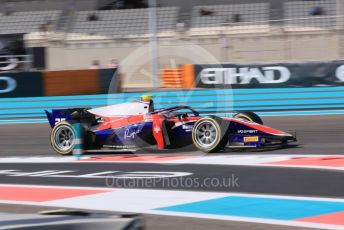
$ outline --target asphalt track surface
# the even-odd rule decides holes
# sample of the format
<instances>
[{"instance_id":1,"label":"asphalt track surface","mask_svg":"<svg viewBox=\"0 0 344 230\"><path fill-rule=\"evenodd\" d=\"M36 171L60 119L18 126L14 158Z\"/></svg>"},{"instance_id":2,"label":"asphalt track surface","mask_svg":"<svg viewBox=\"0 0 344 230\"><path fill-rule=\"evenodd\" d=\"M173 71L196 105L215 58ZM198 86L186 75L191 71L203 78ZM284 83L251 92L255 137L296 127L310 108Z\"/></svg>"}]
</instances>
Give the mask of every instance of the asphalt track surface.
<instances>
[{"instance_id":1,"label":"asphalt track surface","mask_svg":"<svg viewBox=\"0 0 344 230\"><path fill-rule=\"evenodd\" d=\"M215 187L191 188L187 187L167 188L163 189L218 191L253 193L335 197L344 198L344 173L336 171L315 169L277 168L246 166L196 165L139 164L127 164L113 163L109 164L95 163L90 164L86 163L78 164L73 163L63 164L7 164L0 164L1 169L15 169L24 171L53 170L75 170L80 174L98 171L153 171L182 171L194 173L189 176L202 178L209 177L222 178L228 175L234 175L238 177L239 187ZM270 150L258 153L263 154L344 154L344 117L340 115L328 115L325 116L264 117L265 124L275 128L287 131L296 131L298 140L297 145L293 145L288 148ZM16 125L0 125L0 157L17 156L55 156L51 149L49 142L50 127L46 124L20 124ZM259 224L239 223L224 221L196 220L191 218L161 217L148 216L148 223L152 224L149 229L153 229L157 226L169 229L189 229L193 226L200 226L201 229L227 229L297 229L287 227ZM1 183L16 184L28 184L51 185L101 187L106 186L105 179L54 178L30 177L30 181L23 177L16 177L0 176ZM0 211L13 211L17 208L11 206L7 207L0 204ZM234 152L230 151L222 154L249 154L253 151L244 151ZM185 152L174 151L178 153L193 154L201 154L197 151ZM160 184L156 182L155 189L162 189ZM28 212L36 208L27 208ZM167 226L172 222L174 226ZM206 223L213 223L212 226Z\"/></svg>"},{"instance_id":2,"label":"asphalt track surface","mask_svg":"<svg viewBox=\"0 0 344 230\"><path fill-rule=\"evenodd\" d=\"M301 116L279 117L264 117L263 120L268 126L286 131L296 131L298 139L297 146L292 146L288 148L270 151L266 151L260 152L266 154L344 154L344 115L327 115L325 116ZM53 152L49 143L50 128L47 122L39 124L18 124L0 125L0 157L7 156L54 156L57 155ZM184 153L174 149L173 153ZM190 154L201 154L198 152L187 152ZM227 152L228 154L241 152ZM166 153L166 151L161 151L161 153Z\"/></svg>"},{"instance_id":3,"label":"asphalt track surface","mask_svg":"<svg viewBox=\"0 0 344 230\"><path fill-rule=\"evenodd\" d=\"M141 172L187 172L193 175L185 176L180 182L170 178L158 179L141 179L131 178L125 179L112 177L116 174L111 175L106 178L91 178L69 177L65 178L55 177L38 177L12 176L0 175L0 182L7 184L23 184L44 185L67 186L102 187L141 188L152 189L175 190L200 191L253 193L309 196L334 197L343 198L344 184L344 173L339 173L332 171L308 169L308 170L293 168L273 168L237 166L218 166L182 164L175 165L159 164L103 163L91 164L83 163L70 163L66 164L8 164L0 166L2 170L19 170L25 172L52 170L75 170L76 172L68 173L65 175L81 175L95 173L102 171L120 171L126 173L138 171ZM211 184L206 178L214 178L215 183ZM226 181L227 178L233 178L231 183Z\"/></svg>"}]
</instances>

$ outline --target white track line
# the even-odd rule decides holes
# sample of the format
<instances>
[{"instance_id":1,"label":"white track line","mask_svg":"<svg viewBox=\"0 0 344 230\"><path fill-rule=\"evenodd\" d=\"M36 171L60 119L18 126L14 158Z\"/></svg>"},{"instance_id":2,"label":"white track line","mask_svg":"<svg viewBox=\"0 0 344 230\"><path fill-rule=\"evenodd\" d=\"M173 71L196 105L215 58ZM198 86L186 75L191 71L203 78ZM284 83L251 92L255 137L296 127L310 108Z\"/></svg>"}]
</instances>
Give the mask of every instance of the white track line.
<instances>
[{"instance_id":1,"label":"white track line","mask_svg":"<svg viewBox=\"0 0 344 230\"><path fill-rule=\"evenodd\" d=\"M240 196L264 198L276 198L283 199L306 200L342 202L344 203L344 199L328 198L321 198L297 196L265 195L255 195L242 193L204 192L174 191L153 190L145 189L120 189L104 188L82 187L73 186L69 187L59 186L21 185L0 184L0 186L7 186L37 188L59 188L103 190L107 192L77 197L44 202L28 202L6 201L0 201L0 203L13 204L35 205L53 207L81 209L111 211L122 211L173 216L189 217L224 220L235 221L259 223L311 228L330 229L343 229L343 226L292 221L258 218L252 218L209 214L187 213L176 212L155 210L153 209L169 206L225 197L230 196Z\"/></svg>"},{"instance_id":2,"label":"white track line","mask_svg":"<svg viewBox=\"0 0 344 230\"><path fill-rule=\"evenodd\" d=\"M272 164L272 162L285 161L297 158L339 158L344 159L344 155L293 155L275 154L271 155L261 154L246 154L244 155L229 155L207 156L201 156L183 155L187 158L179 159L168 159L168 157L164 160L151 160L148 157L146 161L141 159L146 157L144 156L138 156L138 160L133 160L134 157L127 160L107 160L105 159L112 156L95 156L98 158L92 161L92 156L83 156L81 160L77 160L74 156L66 157L8 157L0 158L0 163L109 163L107 164L118 163L128 164L132 163L153 164L183 164L206 165L220 165L243 166L266 167L300 168L344 171L344 167L313 165L294 165L290 164L286 165L275 163L277 164ZM122 155L117 155L115 157L119 157ZM156 155L157 157L161 157L161 155ZM104 161L100 159L104 157ZM146 156L151 158L151 155Z\"/></svg>"}]
</instances>

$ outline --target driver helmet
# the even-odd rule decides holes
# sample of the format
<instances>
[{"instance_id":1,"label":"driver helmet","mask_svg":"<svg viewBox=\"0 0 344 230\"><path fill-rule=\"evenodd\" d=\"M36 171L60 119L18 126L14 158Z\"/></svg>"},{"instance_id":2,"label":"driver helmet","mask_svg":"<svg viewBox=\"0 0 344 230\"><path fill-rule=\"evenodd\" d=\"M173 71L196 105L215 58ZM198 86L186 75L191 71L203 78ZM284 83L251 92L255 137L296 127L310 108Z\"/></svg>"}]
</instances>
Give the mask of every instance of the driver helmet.
<instances>
[{"instance_id":1,"label":"driver helmet","mask_svg":"<svg viewBox=\"0 0 344 230\"><path fill-rule=\"evenodd\" d=\"M149 107L148 112L151 113L149 112L154 112L154 101L152 100L152 96L150 95L143 95L142 97L141 95L141 100L144 101L148 101L149 103Z\"/></svg>"}]
</instances>

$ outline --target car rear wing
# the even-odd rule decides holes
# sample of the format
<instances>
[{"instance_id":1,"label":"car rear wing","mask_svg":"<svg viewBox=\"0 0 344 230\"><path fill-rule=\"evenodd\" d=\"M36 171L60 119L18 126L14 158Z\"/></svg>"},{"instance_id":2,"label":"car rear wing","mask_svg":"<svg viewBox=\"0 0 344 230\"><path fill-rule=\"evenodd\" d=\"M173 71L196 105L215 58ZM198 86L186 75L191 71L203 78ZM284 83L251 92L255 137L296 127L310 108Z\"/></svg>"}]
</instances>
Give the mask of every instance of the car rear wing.
<instances>
[{"instance_id":1,"label":"car rear wing","mask_svg":"<svg viewBox=\"0 0 344 230\"><path fill-rule=\"evenodd\" d=\"M89 113L87 110L91 108L71 108L67 109L54 109L50 112L46 110L45 111L47 117L50 125L52 128L58 123L62 121L67 121L78 120L79 122L83 120L84 119L89 119L92 117L91 121L92 120L94 119L94 115Z\"/></svg>"},{"instance_id":2,"label":"car rear wing","mask_svg":"<svg viewBox=\"0 0 344 230\"><path fill-rule=\"evenodd\" d=\"M58 123L62 121L69 120L73 119L72 118L70 109L54 109L50 112L46 110L45 111L47 118L52 129L57 123Z\"/></svg>"}]
</instances>

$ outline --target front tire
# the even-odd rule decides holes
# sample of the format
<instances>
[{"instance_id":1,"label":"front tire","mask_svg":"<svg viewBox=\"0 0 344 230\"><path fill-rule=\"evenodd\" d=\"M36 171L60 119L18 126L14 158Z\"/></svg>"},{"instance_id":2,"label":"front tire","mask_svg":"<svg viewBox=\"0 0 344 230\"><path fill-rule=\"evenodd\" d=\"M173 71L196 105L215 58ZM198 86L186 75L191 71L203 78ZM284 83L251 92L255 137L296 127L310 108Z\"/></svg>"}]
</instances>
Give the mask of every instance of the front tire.
<instances>
[{"instance_id":1,"label":"front tire","mask_svg":"<svg viewBox=\"0 0 344 230\"><path fill-rule=\"evenodd\" d=\"M233 116L234 118L239 119L246 121L252 122L263 125L263 121L262 120L256 113L248 111L243 111L245 112L240 112L236 114Z\"/></svg>"},{"instance_id":2,"label":"front tire","mask_svg":"<svg viewBox=\"0 0 344 230\"><path fill-rule=\"evenodd\" d=\"M202 118L196 122L193 128L192 133L192 139L195 146L200 150L204 152L209 153L217 152L221 150L226 146L228 139L228 122L218 117L214 116L211 116Z\"/></svg>"},{"instance_id":3,"label":"front tire","mask_svg":"<svg viewBox=\"0 0 344 230\"><path fill-rule=\"evenodd\" d=\"M55 125L51 132L50 139L51 144L54 151L59 154L62 155L71 155L73 151L75 143L75 139L76 135L74 130L71 124L65 121L62 121Z\"/></svg>"}]
</instances>

